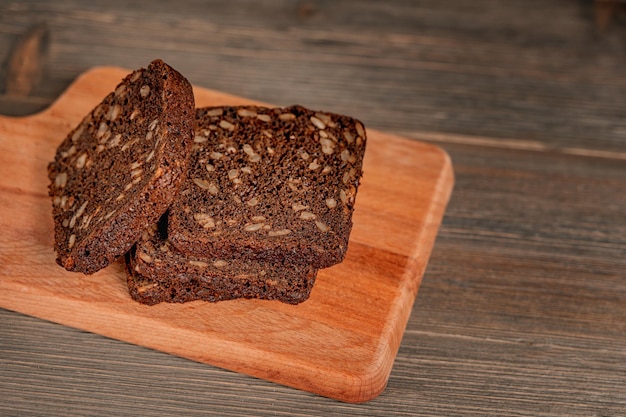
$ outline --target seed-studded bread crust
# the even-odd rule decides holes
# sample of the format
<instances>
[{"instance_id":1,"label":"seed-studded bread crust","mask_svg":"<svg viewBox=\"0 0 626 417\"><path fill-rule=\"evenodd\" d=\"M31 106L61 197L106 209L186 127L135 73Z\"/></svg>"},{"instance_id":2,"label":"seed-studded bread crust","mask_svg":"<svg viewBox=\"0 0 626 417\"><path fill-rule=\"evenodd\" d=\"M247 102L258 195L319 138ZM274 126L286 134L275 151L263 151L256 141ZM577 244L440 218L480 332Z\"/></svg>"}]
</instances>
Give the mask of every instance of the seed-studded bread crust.
<instances>
[{"instance_id":1,"label":"seed-studded bread crust","mask_svg":"<svg viewBox=\"0 0 626 417\"><path fill-rule=\"evenodd\" d=\"M267 263L251 262L235 259L226 260L191 257L179 253L154 227L144 232L143 236L127 257L127 281L131 297L138 302L151 305L161 302L186 302L196 300L201 300L213 302L241 298L252 298L281 301L286 303L297 304L306 300L309 296L318 271L309 266L289 267Z\"/></svg>"},{"instance_id":2,"label":"seed-studded bread crust","mask_svg":"<svg viewBox=\"0 0 626 417\"><path fill-rule=\"evenodd\" d=\"M226 259L235 257L289 264L309 264L316 268L324 268L342 261L347 249L355 200L361 175L366 136L363 125L350 117L312 111L299 106L286 108L236 107L197 108L195 137L189 173L179 196L171 208L168 237L172 244L183 253L199 256Z\"/></svg>"},{"instance_id":3,"label":"seed-studded bread crust","mask_svg":"<svg viewBox=\"0 0 626 417\"><path fill-rule=\"evenodd\" d=\"M53 200L53 213L55 225L55 247L58 263L68 270L91 274L106 266L129 250L147 227L156 222L174 200L186 171L193 137L195 109L191 86L183 76L160 60L155 60L146 68L135 71L127 76L67 137L58 148L54 161L47 166L50 182L49 193Z\"/></svg>"}]
</instances>

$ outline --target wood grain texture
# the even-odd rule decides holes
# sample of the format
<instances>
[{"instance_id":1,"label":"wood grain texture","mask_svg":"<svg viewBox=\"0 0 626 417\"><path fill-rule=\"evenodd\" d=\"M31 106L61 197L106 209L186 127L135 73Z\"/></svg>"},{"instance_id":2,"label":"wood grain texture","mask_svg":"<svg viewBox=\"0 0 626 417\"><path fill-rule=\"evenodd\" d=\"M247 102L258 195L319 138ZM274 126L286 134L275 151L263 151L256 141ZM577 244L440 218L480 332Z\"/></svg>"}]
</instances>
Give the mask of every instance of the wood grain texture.
<instances>
[{"instance_id":1,"label":"wood grain texture","mask_svg":"<svg viewBox=\"0 0 626 417\"><path fill-rule=\"evenodd\" d=\"M36 95L52 101L82 72L96 65L138 67L158 56L180 69L193 84L281 105L297 104L363 116L365 124L403 136L412 131L433 131L514 140L534 140L551 148L588 146L605 151L622 151L626 130L622 110L626 94L623 67L626 57L626 27L619 26L599 39L595 35L592 2L562 0L540 1L515 0L504 6L495 0L437 2L316 0L312 13L299 13L300 2L281 0L259 3L248 0L232 1L182 1L174 6L160 0L149 6L129 6L121 0L89 5L79 0L49 2L38 1L11 3L0 16L0 27L6 34L23 33L33 20L45 18L54 40L45 81ZM16 110L31 111L38 106L31 101L17 101L0 109L3 114L16 114Z\"/></svg>"},{"instance_id":2,"label":"wood grain texture","mask_svg":"<svg viewBox=\"0 0 626 417\"><path fill-rule=\"evenodd\" d=\"M298 306L255 300L243 300L215 303L162 304L150 308L132 301L127 292L122 262L91 276L67 273L55 264L51 241L53 237L47 186L46 160L50 160L65 131L69 132L129 71L112 68L98 68L85 73L46 112L23 119L0 118L0 199L2 210L3 241L0 247L0 306L41 318L240 372L348 402L365 402L377 396L385 387L452 188L453 176L449 157L439 148L369 130L362 183L353 220L354 225L346 258L341 264L320 271L310 300ZM259 104L222 93L196 88L194 93L197 106Z\"/></svg>"},{"instance_id":3,"label":"wood grain texture","mask_svg":"<svg viewBox=\"0 0 626 417\"><path fill-rule=\"evenodd\" d=\"M618 15L599 37L591 0L508 0L387 1L325 0L255 2L247 0L101 2L20 0L0 2L0 62L5 62L19 37L33 25L44 21L50 29L50 52L41 82L26 99L0 95L0 114L27 115L46 108L82 72L96 65L139 66L161 56L189 76L194 84L284 106L295 103L356 116L369 127L445 147L455 164L456 185L384 393L366 404L347 404L42 320L0 308L0 415L93 416L128 415L242 416L541 416L622 417L626 408L625 253L626 118L625 113L626 24Z\"/></svg>"}]
</instances>

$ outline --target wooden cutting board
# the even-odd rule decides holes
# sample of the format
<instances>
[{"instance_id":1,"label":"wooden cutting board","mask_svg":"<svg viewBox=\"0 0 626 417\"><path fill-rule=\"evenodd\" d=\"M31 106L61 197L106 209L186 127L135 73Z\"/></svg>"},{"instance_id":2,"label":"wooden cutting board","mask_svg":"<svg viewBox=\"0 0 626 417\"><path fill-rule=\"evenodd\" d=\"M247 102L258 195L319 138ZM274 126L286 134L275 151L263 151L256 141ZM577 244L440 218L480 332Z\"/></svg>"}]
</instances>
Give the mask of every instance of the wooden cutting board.
<instances>
[{"instance_id":1,"label":"wooden cutting board","mask_svg":"<svg viewBox=\"0 0 626 417\"><path fill-rule=\"evenodd\" d=\"M129 72L118 68L95 68L82 75L50 108L37 115L21 118L0 117L0 307L272 381L347 402L362 402L372 399L384 390L453 185L453 175L449 156L437 147L369 129L362 184L359 190L348 253L343 263L320 272L309 300L296 307L273 301L239 300L215 303L162 304L150 307L132 301L127 292L123 264L119 262L91 276L67 272L55 264L51 202L48 196L46 168L62 138ZM242 98L195 87L196 106L258 104Z\"/></svg>"}]
</instances>

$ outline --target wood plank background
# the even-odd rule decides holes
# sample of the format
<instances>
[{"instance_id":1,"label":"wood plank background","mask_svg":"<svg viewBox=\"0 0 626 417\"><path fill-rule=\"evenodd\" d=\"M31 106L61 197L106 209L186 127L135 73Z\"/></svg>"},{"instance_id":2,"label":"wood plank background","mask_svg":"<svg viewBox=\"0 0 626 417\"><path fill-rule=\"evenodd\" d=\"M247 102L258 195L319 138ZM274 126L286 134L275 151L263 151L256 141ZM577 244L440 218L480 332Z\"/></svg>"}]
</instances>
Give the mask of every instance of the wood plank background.
<instances>
[{"instance_id":1,"label":"wood plank background","mask_svg":"<svg viewBox=\"0 0 626 417\"><path fill-rule=\"evenodd\" d=\"M624 416L626 403L626 18L619 12L602 31L596 24L591 0L361 1L199 1L155 2L0 1L0 114L24 115L46 108L80 72L97 65L142 66L159 56L180 70L195 84L266 102L296 104L354 115L371 127L440 145L451 154L457 183L385 393L367 404L349 405L0 309L0 415L386 415Z\"/></svg>"}]
</instances>

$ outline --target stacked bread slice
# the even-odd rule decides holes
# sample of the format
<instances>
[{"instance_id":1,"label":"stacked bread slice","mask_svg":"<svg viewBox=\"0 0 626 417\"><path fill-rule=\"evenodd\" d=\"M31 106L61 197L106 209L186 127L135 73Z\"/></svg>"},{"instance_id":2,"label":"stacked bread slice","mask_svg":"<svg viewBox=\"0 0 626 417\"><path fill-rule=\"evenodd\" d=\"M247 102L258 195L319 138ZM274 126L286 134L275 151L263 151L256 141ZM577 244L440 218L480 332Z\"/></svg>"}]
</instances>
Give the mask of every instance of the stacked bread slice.
<instances>
[{"instance_id":1,"label":"stacked bread slice","mask_svg":"<svg viewBox=\"0 0 626 417\"><path fill-rule=\"evenodd\" d=\"M309 265L286 265L280 262L251 261L235 257L227 259L208 258L182 254L163 236L163 230L159 230L159 226L164 227L166 223L162 222L144 233L143 237L127 255L126 261L128 286L132 298L142 303L150 305L165 301L170 302L184 302L196 300L219 301L240 298L276 299L291 304L296 304L308 299L318 270Z\"/></svg>"},{"instance_id":2,"label":"stacked bread slice","mask_svg":"<svg viewBox=\"0 0 626 417\"><path fill-rule=\"evenodd\" d=\"M53 200L53 214L55 226L55 247L58 263L68 270L90 274L100 270L127 252L141 236L144 230L157 221L174 201L186 172L193 139L195 117L194 100L191 86L183 76L160 60L156 60L146 68L132 72L72 130L58 148L54 160L48 165L49 193Z\"/></svg>"},{"instance_id":3,"label":"stacked bread slice","mask_svg":"<svg viewBox=\"0 0 626 417\"><path fill-rule=\"evenodd\" d=\"M123 223L132 243L125 243L128 288L133 299L146 304L199 300L216 301L240 298L272 299L293 304L300 303L309 297L318 269L330 267L342 261L347 250L356 195L361 176L366 137L363 124L347 116L309 110L300 106L273 108L253 106L223 106L184 110L191 118L168 125L168 132L179 132L165 138L180 146L168 153L171 163L162 168L160 175L168 177L167 186L153 186L139 202L133 202L133 187L119 186L106 197L111 205L99 210L105 217L108 210L132 214L143 220ZM125 161L122 154L106 154L111 161L106 174L100 171L106 163L99 160L97 179L83 178L72 189L88 186L117 171L131 183L136 176L143 178L144 162L153 150L163 145L161 138L156 145L149 144ZM101 255L83 251L74 255L71 269L59 254L60 263L68 269L81 271L76 265L101 265ZM67 243L74 229L63 226L63 221L76 215L75 211L59 219L57 253L62 254L72 250ZM58 195L56 185L60 169L50 168L51 193L56 203ZM132 111L127 110L123 124L129 133L133 131ZM98 136L98 128L93 120L85 120L90 136ZM71 134L56 154L58 161L72 140ZM121 131L123 144L132 141L133 135ZM162 105L160 121L171 111L168 105ZM103 113L115 112L110 105L104 105ZM182 167L182 174L175 169L170 173L171 165ZM92 273L95 268L83 268L81 272ZM108 226L113 229L123 224L118 222ZM107 260L120 255L117 249ZM108 224L104 216L97 224ZM193 135L188 133L189 124L193 125ZM121 85L129 84L132 74ZM133 169L142 171L133 177ZM161 188L174 191L165 194ZM91 221L84 229L91 230ZM150 132L149 120L146 135Z\"/></svg>"}]
</instances>

